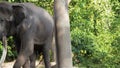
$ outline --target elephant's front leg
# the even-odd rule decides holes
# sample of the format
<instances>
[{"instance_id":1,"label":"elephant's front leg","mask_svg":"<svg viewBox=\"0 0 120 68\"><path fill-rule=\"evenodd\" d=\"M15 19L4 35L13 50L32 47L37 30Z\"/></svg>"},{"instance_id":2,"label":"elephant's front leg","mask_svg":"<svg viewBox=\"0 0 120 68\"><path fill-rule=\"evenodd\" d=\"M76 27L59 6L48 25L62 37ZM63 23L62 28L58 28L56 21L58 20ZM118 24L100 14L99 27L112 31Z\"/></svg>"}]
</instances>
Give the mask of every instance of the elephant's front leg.
<instances>
[{"instance_id":1,"label":"elephant's front leg","mask_svg":"<svg viewBox=\"0 0 120 68\"><path fill-rule=\"evenodd\" d=\"M23 68L30 68L30 60L28 59L23 66Z\"/></svg>"},{"instance_id":2,"label":"elephant's front leg","mask_svg":"<svg viewBox=\"0 0 120 68\"><path fill-rule=\"evenodd\" d=\"M21 68L29 58L29 56L33 54L34 48L34 46L33 39L30 37L25 36L25 37L21 39L21 46L19 54L13 68Z\"/></svg>"}]
</instances>

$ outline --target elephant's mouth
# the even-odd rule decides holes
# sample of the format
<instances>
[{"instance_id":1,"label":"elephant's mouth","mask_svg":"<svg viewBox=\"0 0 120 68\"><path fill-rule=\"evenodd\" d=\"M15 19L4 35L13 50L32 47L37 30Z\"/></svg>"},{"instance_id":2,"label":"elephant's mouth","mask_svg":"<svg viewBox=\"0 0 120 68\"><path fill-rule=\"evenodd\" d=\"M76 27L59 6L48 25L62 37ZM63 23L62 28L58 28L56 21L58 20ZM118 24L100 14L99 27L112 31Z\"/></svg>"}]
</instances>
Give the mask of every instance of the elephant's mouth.
<instances>
[{"instance_id":1,"label":"elephant's mouth","mask_svg":"<svg viewBox=\"0 0 120 68\"><path fill-rule=\"evenodd\" d=\"M5 34L3 32L2 37L3 49L2 55L0 61L0 68L2 68L1 65L2 67L2 63L4 63L7 53L7 39Z\"/></svg>"}]
</instances>

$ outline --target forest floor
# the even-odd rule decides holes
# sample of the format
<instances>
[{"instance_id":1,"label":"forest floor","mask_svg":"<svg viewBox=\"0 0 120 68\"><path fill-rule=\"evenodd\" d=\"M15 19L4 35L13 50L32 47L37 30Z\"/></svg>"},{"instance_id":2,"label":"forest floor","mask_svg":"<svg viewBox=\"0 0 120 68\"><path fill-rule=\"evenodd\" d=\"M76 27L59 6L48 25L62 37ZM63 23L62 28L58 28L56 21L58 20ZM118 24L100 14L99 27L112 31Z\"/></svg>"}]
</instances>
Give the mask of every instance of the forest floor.
<instances>
[{"instance_id":1,"label":"forest floor","mask_svg":"<svg viewBox=\"0 0 120 68\"><path fill-rule=\"evenodd\" d=\"M13 66L15 62L16 61L11 61L13 62L7 62L3 63L2 68L13 68ZM36 61L36 68L45 68L43 63L39 64L39 61ZM54 66L55 64L55 62L51 62L51 65Z\"/></svg>"}]
</instances>

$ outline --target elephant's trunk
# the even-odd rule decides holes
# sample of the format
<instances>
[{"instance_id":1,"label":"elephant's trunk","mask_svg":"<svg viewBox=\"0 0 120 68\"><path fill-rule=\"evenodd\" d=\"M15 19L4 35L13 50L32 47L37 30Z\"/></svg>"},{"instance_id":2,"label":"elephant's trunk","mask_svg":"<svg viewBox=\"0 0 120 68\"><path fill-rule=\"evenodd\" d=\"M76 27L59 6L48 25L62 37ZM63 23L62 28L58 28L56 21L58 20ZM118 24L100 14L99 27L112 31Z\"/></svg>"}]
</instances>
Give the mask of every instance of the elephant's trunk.
<instances>
[{"instance_id":1,"label":"elephant's trunk","mask_svg":"<svg viewBox=\"0 0 120 68\"><path fill-rule=\"evenodd\" d=\"M2 38L3 46L3 50L2 55L0 61L0 68L2 68L2 63L4 63L7 53L7 42L6 35L3 34Z\"/></svg>"}]
</instances>

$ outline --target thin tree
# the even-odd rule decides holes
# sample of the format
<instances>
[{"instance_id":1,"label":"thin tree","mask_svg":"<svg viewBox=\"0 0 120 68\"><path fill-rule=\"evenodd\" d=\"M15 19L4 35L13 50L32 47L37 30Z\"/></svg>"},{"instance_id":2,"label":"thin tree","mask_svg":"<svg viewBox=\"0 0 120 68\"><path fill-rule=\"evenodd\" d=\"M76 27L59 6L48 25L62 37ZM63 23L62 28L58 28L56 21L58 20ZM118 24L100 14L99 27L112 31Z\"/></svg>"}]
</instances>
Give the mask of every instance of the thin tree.
<instances>
[{"instance_id":1,"label":"thin tree","mask_svg":"<svg viewBox=\"0 0 120 68\"><path fill-rule=\"evenodd\" d=\"M71 47L70 32L70 27L69 18L68 9L68 5L70 1L71 0L54 0L54 14L55 18L56 32L56 43L57 47L56 45L57 49L57 55L58 59L57 57L58 61L57 59L58 63L56 64L58 64L58 68L72 68L72 56Z\"/></svg>"}]
</instances>

